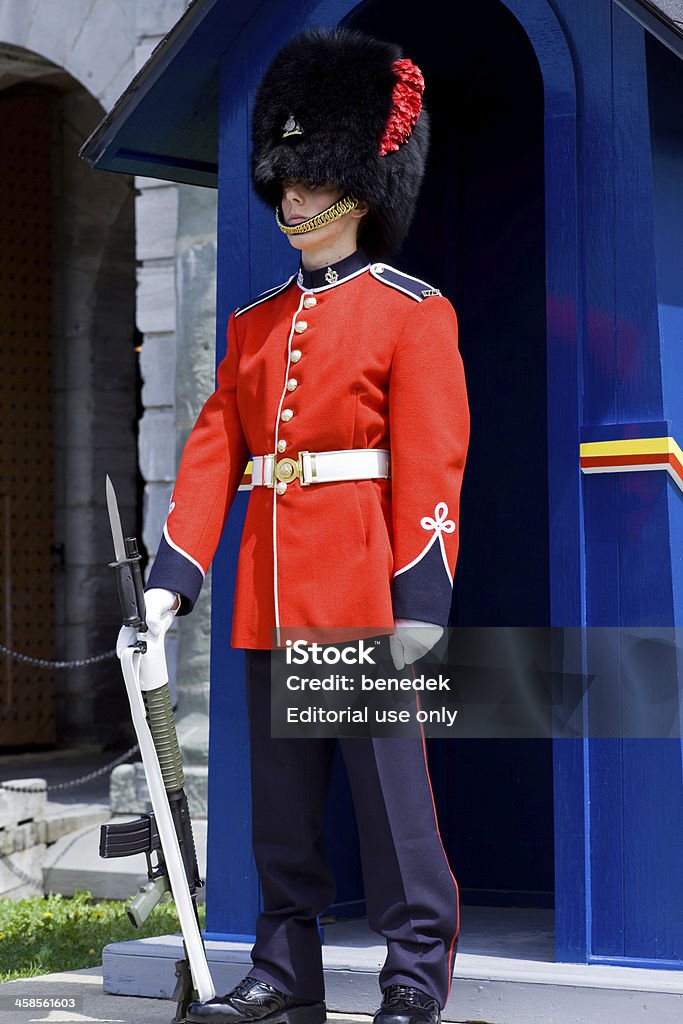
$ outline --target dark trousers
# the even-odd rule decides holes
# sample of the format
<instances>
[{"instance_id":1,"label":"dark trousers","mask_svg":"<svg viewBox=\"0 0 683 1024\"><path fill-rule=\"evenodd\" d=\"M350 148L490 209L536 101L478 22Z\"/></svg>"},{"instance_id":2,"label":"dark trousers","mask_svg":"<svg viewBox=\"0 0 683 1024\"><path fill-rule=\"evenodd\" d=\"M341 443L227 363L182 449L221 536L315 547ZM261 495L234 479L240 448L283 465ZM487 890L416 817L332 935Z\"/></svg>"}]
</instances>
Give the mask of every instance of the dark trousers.
<instances>
[{"instance_id":1,"label":"dark trousers","mask_svg":"<svg viewBox=\"0 0 683 1024\"><path fill-rule=\"evenodd\" d=\"M247 698L250 732L254 853L263 891L263 909L257 920L251 975L279 989L308 1000L324 998L322 959L316 919L334 900L335 885L321 835L335 742L339 742L350 784L358 829L369 927L386 938L387 956L379 978L381 990L395 983L417 986L445 1006L450 986L459 923L458 892L440 840L423 742L420 738L270 738L270 651L247 651Z\"/></svg>"}]
</instances>

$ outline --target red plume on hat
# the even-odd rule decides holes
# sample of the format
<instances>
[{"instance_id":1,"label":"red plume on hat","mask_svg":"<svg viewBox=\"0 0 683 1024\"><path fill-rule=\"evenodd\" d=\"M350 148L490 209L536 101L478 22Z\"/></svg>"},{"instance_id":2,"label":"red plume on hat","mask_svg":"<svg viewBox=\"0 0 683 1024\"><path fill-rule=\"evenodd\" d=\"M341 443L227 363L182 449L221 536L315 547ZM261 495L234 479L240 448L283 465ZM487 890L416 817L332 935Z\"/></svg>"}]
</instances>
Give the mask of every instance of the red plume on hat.
<instances>
[{"instance_id":1,"label":"red plume on hat","mask_svg":"<svg viewBox=\"0 0 683 1024\"><path fill-rule=\"evenodd\" d=\"M419 68L409 59L394 61L392 67L397 77L392 96L392 107L380 145L379 156L384 156L389 152L396 151L407 142L418 120L422 107L422 97L424 90L424 78Z\"/></svg>"},{"instance_id":2,"label":"red plume on hat","mask_svg":"<svg viewBox=\"0 0 683 1024\"><path fill-rule=\"evenodd\" d=\"M384 258L400 248L410 225L424 172L429 139L428 117L422 103L424 80L420 70L395 44L382 41L351 29L312 29L290 41L276 57L264 77L255 97L252 124L253 139L252 174L257 194L273 208L280 202L281 182L288 177L335 184L346 193L367 203L370 211L363 219L362 244L372 259Z\"/></svg>"}]
</instances>

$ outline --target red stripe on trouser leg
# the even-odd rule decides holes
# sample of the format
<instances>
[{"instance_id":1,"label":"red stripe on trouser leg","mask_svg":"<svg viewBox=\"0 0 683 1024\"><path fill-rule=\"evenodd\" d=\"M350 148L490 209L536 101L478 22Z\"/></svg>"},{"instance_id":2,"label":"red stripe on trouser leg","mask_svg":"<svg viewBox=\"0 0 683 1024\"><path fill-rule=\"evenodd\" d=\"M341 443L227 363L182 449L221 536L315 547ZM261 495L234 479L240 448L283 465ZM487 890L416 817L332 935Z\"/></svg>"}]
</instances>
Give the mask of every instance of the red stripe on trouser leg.
<instances>
[{"instance_id":1,"label":"red stripe on trouser leg","mask_svg":"<svg viewBox=\"0 0 683 1024\"><path fill-rule=\"evenodd\" d=\"M459 910L452 900L453 880L436 827L423 745L415 738L339 738L349 780L358 824L369 925L387 940L387 957L379 976L381 990L392 984L415 985L444 1005L448 996ZM271 738L269 652L248 651L247 678L251 748L254 853L263 885L264 905L257 922L252 974L282 990L306 998L321 998L324 990L320 946L314 918L331 904L335 890L321 834L334 739L321 737L277 739Z\"/></svg>"},{"instance_id":2,"label":"red stripe on trouser leg","mask_svg":"<svg viewBox=\"0 0 683 1024\"><path fill-rule=\"evenodd\" d=\"M454 951L455 943L458 937L460 925L459 902L459 890L457 881L453 875L443 843L438 824L438 818L430 776L424 731L420 722L421 737L425 768L432 804L436 832L444 855L444 859L455 888L456 900L457 921L456 928L449 946L448 957L448 980L447 999L451 989ZM417 709L421 711L418 691L415 691L415 696ZM411 665L414 680L416 676L415 664Z\"/></svg>"}]
</instances>

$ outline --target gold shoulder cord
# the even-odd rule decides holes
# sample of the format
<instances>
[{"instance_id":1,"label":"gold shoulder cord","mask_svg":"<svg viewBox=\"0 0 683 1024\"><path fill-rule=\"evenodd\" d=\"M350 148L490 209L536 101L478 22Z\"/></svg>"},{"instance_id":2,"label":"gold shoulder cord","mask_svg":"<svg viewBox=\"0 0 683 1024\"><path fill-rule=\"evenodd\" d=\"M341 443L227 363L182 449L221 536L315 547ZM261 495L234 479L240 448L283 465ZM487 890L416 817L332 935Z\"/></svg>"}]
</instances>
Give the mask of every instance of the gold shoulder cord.
<instances>
[{"instance_id":1,"label":"gold shoulder cord","mask_svg":"<svg viewBox=\"0 0 683 1024\"><path fill-rule=\"evenodd\" d=\"M345 196L323 211L311 218L296 225L287 225L282 222L279 204L275 209L276 220L281 231L287 235L298 235L314 230L339 219L358 206L358 200L350 196Z\"/></svg>"}]
</instances>

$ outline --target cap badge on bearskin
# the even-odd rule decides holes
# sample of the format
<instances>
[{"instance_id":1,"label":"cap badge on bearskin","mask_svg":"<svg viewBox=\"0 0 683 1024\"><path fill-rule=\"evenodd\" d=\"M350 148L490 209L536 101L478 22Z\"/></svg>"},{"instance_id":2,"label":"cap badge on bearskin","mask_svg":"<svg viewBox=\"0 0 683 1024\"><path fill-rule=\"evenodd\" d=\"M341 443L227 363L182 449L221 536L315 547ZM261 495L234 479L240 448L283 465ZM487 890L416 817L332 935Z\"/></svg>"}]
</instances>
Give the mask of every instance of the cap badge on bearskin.
<instances>
[{"instance_id":1,"label":"cap badge on bearskin","mask_svg":"<svg viewBox=\"0 0 683 1024\"><path fill-rule=\"evenodd\" d=\"M304 135L303 130L292 113L290 114L282 128L282 139L297 135Z\"/></svg>"}]
</instances>

